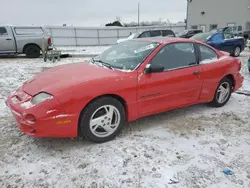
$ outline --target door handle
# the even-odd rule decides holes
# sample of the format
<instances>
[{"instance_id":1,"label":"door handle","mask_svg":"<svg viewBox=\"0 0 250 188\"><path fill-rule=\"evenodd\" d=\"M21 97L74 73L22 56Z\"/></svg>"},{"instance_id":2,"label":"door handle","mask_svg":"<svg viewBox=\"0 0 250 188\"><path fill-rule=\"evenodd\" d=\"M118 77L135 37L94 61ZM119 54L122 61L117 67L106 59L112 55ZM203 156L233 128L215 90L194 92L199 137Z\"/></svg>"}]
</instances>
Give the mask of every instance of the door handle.
<instances>
[{"instance_id":1,"label":"door handle","mask_svg":"<svg viewBox=\"0 0 250 188\"><path fill-rule=\"evenodd\" d=\"M200 73L200 71L196 71L192 73L195 75L199 75Z\"/></svg>"},{"instance_id":2,"label":"door handle","mask_svg":"<svg viewBox=\"0 0 250 188\"><path fill-rule=\"evenodd\" d=\"M13 40L9 38L8 38L5 40Z\"/></svg>"}]
</instances>

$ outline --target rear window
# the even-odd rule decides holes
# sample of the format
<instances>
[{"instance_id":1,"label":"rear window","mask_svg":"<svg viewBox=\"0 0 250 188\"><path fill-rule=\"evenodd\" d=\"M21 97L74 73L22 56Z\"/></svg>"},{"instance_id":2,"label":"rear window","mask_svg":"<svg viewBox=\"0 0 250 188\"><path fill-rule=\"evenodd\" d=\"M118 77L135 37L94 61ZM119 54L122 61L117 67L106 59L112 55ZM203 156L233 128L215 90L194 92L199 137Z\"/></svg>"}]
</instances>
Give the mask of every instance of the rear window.
<instances>
[{"instance_id":1,"label":"rear window","mask_svg":"<svg viewBox=\"0 0 250 188\"><path fill-rule=\"evenodd\" d=\"M18 35L42 35L43 33L43 32L42 28L38 27L26 28L17 28L16 26L15 31L15 33Z\"/></svg>"},{"instance_id":2,"label":"rear window","mask_svg":"<svg viewBox=\"0 0 250 188\"><path fill-rule=\"evenodd\" d=\"M174 36L176 35L172 32L174 31L169 30L162 30L162 36Z\"/></svg>"},{"instance_id":3,"label":"rear window","mask_svg":"<svg viewBox=\"0 0 250 188\"><path fill-rule=\"evenodd\" d=\"M190 38L196 40L201 40L205 41L210 35L211 37L211 33L201 33L197 34Z\"/></svg>"}]
</instances>

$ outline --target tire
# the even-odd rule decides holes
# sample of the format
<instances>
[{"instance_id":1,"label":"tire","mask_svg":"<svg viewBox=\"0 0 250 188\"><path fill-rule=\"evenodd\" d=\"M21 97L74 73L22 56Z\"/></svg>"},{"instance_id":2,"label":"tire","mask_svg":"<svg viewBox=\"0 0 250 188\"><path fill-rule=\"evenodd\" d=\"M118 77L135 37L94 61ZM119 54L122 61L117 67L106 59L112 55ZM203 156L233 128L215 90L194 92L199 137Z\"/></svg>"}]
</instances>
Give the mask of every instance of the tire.
<instances>
[{"instance_id":1,"label":"tire","mask_svg":"<svg viewBox=\"0 0 250 188\"><path fill-rule=\"evenodd\" d=\"M236 57L240 56L241 50L240 46L236 46L234 49L232 56Z\"/></svg>"},{"instance_id":2,"label":"tire","mask_svg":"<svg viewBox=\"0 0 250 188\"><path fill-rule=\"evenodd\" d=\"M225 105L228 101L230 99L232 92L232 88L233 88L232 84L232 80L226 77L222 79L219 84L214 95L214 96L213 100L209 103L210 106L217 107L221 107ZM227 93L228 91L227 95L225 91L224 95L225 94L224 100L221 100L220 102L219 98L222 90L221 87L224 87L224 90L226 85L228 90Z\"/></svg>"},{"instance_id":3,"label":"tire","mask_svg":"<svg viewBox=\"0 0 250 188\"><path fill-rule=\"evenodd\" d=\"M81 114L80 118L79 127L80 131L79 129L80 134L90 141L98 143L101 143L109 141L113 139L119 134L123 127L125 123L125 111L124 107L121 103L121 102L114 98L110 97L103 97L98 99L97 99L90 103L84 110ZM111 113L110 109L114 109L113 110L112 116ZM107 113L110 112L110 114ZM109 126L112 125L114 126Z\"/></svg>"},{"instance_id":4,"label":"tire","mask_svg":"<svg viewBox=\"0 0 250 188\"><path fill-rule=\"evenodd\" d=\"M38 58L40 55L40 48L38 46L34 45L28 45L25 49L24 53L26 54L26 57L31 58Z\"/></svg>"}]
</instances>

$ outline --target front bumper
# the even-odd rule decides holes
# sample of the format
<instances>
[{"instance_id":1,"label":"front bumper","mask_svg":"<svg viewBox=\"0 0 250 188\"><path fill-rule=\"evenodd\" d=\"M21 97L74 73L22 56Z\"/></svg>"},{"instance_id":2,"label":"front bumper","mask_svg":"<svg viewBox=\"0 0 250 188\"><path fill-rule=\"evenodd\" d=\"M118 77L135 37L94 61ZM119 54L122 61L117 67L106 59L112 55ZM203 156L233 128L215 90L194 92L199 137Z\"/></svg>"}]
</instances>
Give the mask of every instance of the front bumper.
<instances>
[{"instance_id":1,"label":"front bumper","mask_svg":"<svg viewBox=\"0 0 250 188\"><path fill-rule=\"evenodd\" d=\"M78 136L77 130L78 126L78 116L76 115L65 114L64 110L60 106L60 105L56 99L50 99L41 103L37 105L27 105L32 98L33 97L25 93L22 89L18 89L10 94L7 98L5 102L10 109L12 113L21 132L34 137L66 137L70 138ZM26 117L30 114L34 116L36 120L35 123L28 121Z\"/></svg>"}]
</instances>

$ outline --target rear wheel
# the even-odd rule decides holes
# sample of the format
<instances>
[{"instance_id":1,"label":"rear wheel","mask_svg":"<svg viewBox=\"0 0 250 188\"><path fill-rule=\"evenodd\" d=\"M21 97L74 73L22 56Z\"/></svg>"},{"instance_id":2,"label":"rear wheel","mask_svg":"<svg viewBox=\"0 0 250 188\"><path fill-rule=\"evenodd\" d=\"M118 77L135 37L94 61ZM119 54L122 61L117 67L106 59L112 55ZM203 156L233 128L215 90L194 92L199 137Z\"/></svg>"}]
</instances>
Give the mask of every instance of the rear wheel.
<instances>
[{"instance_id":1,"label":"rear wheel","mask_svg":"<svg viewBox=\"0 0 250 188\"><path fill-rule=\"evenodd\" d=\"M230 79L226 77L222 79L219 84L214 95L213 101L209 103L211 106L216 107L221 107L225 105L228 101L230 99L232 91L232 83L231 79Z\"/></svg>"},{"instance_id":2,"label":"rear wheel","mask_svg":"<svg viewBox=\"0 0 250 188\"><path fill-rule=\"evenodd\" d=\"M81 134L86 138L91 141L99 143L109 141L115 138L117 134L121 131L125 122L125 111L123 106L117 99L110 97L103 97L94 101L88 105L81 115L80 120L80 124L79 126Z\"/></svg>"},{"instance_id":3,"label":"rear wheel","mask_svg":"<svg viewBox=\"0 0 250 188\"><path fill-rule=\"evenodd\" d=\"M40 55L40 48L38 46L34 45L28 45L25 49L24 53L25 53L28 58L38 58Z\"/></svg>"}]
</instances>

